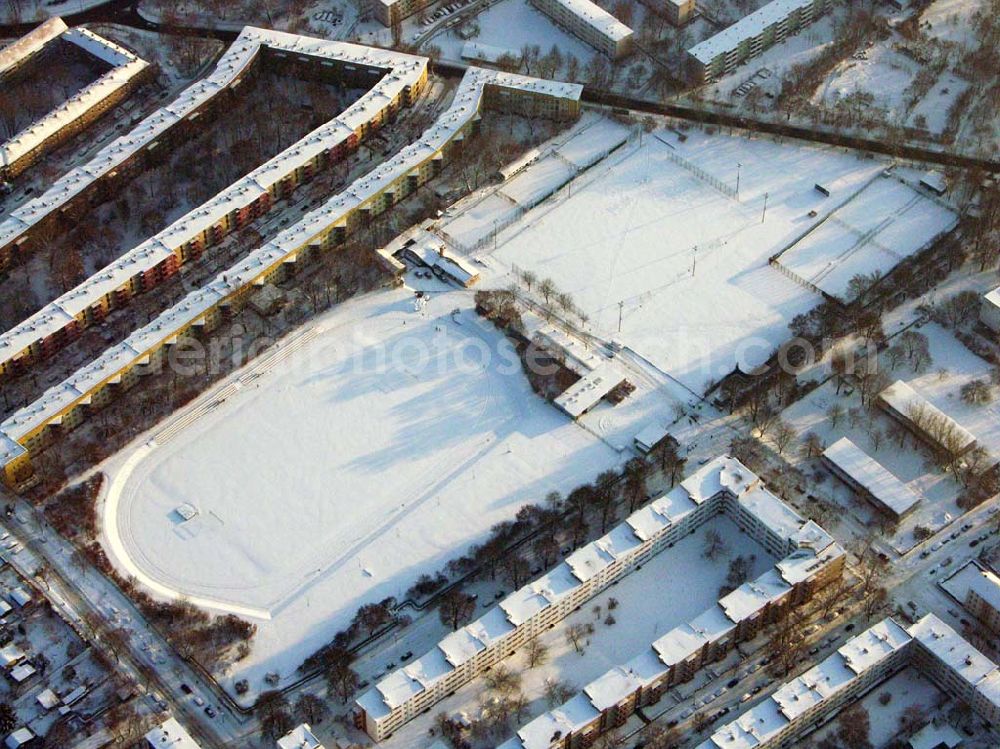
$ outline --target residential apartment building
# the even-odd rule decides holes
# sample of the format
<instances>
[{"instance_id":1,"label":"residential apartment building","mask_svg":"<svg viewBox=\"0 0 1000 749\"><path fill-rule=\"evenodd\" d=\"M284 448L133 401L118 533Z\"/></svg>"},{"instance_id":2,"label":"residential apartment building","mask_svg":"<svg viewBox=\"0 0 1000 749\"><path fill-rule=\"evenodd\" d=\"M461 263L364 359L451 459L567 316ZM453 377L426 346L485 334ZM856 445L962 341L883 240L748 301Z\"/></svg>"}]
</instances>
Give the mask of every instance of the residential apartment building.
<instances>
[{"instance_id":1,"label":"residential apartment building","mask_svg":"<svg viewBox=\"0 0 1000 749\"><path fill-rule=\"evenodd\" d=\"M151 730L144 736L146 743L150 749L200 749L200 745L195 741L181 724L175 718L171 717L162 724Z\"/></svg>"},{"instance_id":2,"label":"residential apartment building","mask_svg":"<svg viewBox=\"0 0 1000 749\"><path fill-rule=\"evenodd\" d=\"M687 54L692 70L692 78L700 83L708 82L728 73L813 22L832 6L832 0L774 0L715 35L689 49Z\"/></svg>"},{"instance_id":3,"label":"residential apartment building","mask_svg":"<svg viewBox=\"0 0 1000 749\"><path fill-rule=\"evenodd\" d=\"M0 182L16 177L36 162L42 155L79 132L123 100L152 74L148 63L122 47L84 28L69 29L61 19L55 18L44 23L0 53L0 83L23 69L24 64L45 48L55 44L67 45L99 62L105 72L50 112L0 145ZM0 250L0 268L3 264L3 254Z\"/></svg>"},{"instance_id":4,"label":"residential apartment building","mask_svg":"<svg viewBox=\"0 0 1000 749\"><path fill-rule=\"evenodd\" d=\"M695 0L662 0L662 4L657 3L657 0L644 0L651 7L662 9L666 16L668 22L675 26L681 26L689 22L694 16L696 12L696 4Z\"/></svg>"},{"instance_id":5,"label":"residential apartment building","mask_svg":"<svg viewBox=\"0 0 1000 749\"><path fill-rule=\"evenodd\" d=\"M960 574L967 586L967 591L964 603L965 607L982 623L992 630L994 634L1000 635L1000 578L990 570L984 569L974 559L952 578L957 581Z\"/></svg>"},{"instance_id":6,"label":"residential apartment building","mask_svg":"<svg viewBox=\"0 0 1000 749\"><path fill-rule=\"evenodd\" d=\"M324 749L324 747L318 739L313 733L309 724L302 723L276 742L277 749Z\"/></svg>"},{"instance_id":7,"label":"residential apartment building","mask_svg":"<svg viewBox=\"0 0 1000 749\"><path fill-rule=\"evenodd\" d=\"M430 5L435 0L371 0L369 7L373 17L385 26L390 27L394 24Z\"/></svg>"},{"instance_id":8,"label":"residential apartment building","mask_svg":"<svg viewBox=\"0 0 1000 749\"><path fill-rule=\"evenodd\" d=\"M932 681L948 695L965 702L986 722L995 725L1000 717L1000 671L995 664L976 650L933 614L928 614L906 630L889 617L853 638L822 662L780 687L770 696L739 717L715 731L698 749L787 749L808 732L904 668L913 667Z\"/></svg>"},{"instance_id":9,"label":"residential apartment building","mask_svg":"<svg viewBox=\"0 0 1000 749\"><path fill-rule=\"evenodd\" d=\"M561 26L595 49L613 59L620 58L632 52L633 34L631 29L602 8L589 0L530 0L533 5Z\"/></svg>"},{"instance_id":10,"label":"residential apartment building","mask_svg":"<svg viewBox=\"0 0 1000 749\"><path fill-rule=\"evenodd\" d=\"M47 20L37 26L28 33L0 49L0 81L9 81L36 55L44 49L47 44L62 35L68 28L61 18L55 17Z\"/></svg>"},{"instance_id":11,"label":"residential apartment building","mask_svg":"<svg viewBox=\"0 0 1000 749\"><path fill-rule=\"evenodd\" d=\"M807 522L762 486L760 479L734 458L723 455L700 469L675 488L638 511L601 538L578 549L547 574L516 591L481 618L448 636L423 657L387 676L356 701L355 723L377 741L383 740L404 724L562 619L609 586L718 515L724 514L783 561L758 580L741 586L702 617L662 638L640 659L609 673L576 698L570 708L593 702L584 725L568 731L566 714L582 715L564 706L523 729L527 736L544 735L552 725L561 724L560 734L567 741L578 732L592 733L656 699L664 689L691 676L697 664L713 660L775 618L784 607L806 600L814 590L842 574L844 551L815 523Z\"/></svg>"},{"instance_id":12,"label":"residential apartment building","mask_svg":"<svg viewBox=\"0 0 1000 749\"><path fill-rule=\"evenodd\" d=\"M482 110L507 107L512 111L564 119L576 118L579 113L581 86L470 67L461 81L449 109L419 138L316 209L148 323L0 424L0 465L5 483L19 491L35 482L31 457L138 381L143 374L157 371L170 347L210 332L227 316L243 308L251 294L265 284L280 282L315 254L341 246L348 237L436 176L466 138L478 130ZM115 306L122 306L144 287L145 275L164 262L178 263L176 252L160 241L155 246L141 245L142 254L130 253L76 290L97 303L77 302L88 324L100 317L86 318L97 307L102 315ZM77 318L58 306L54 327L69 325ZM160 261L157 252L169 255Z\"/></svg>"},{"instance_id":13,"label":"residential apartment building","mask_svg":"<svg viewBox=\"0 0 1000 749\"><path fill-rule=\"evenodd\" d=\"M412 105L427 83L427 58L372 48L247 27L217 64L213 74L187 88L174 102L150 115L126 135L115 140L86 165L70 171L41 196L21 207L0 224L0 267L31 250L33 242L54 227L76 222L92 203L105 199L112 183L138 171L161 154L165 144L204 122L209 110L223 115L228 96L238 96L237 88L256 70L253 61L266 58L301 76L317 75L338 80L349 86L370 88L364 96L334 118L60 297L0 337L0 380L52 354L92 325L101 322L111 310L128 305L135 296L154 288L229 234L269 211L275 202L286 197L318 171L345 159L367 136L394 118L399 108Z\"/></svg>"}]
</instances>

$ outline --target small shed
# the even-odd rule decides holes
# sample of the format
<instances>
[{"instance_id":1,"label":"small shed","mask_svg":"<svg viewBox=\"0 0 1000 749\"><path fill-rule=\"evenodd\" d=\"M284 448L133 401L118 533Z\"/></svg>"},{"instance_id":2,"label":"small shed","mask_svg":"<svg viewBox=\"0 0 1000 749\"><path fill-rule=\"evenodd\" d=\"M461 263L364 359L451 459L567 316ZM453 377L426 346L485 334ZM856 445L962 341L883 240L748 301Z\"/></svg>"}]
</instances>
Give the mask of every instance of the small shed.
<instances>
[{"instance_id":1,"label":"small shed","mask_svg":"<svg viewBox=\"0 0 1000 749\"><path fill-rule=\"evenodd\" d=\"M34 740L35 736L26 726L18 729L9 735L5 742L6 749L18 749L23 746Z\"/></svg>"}]
</instances>

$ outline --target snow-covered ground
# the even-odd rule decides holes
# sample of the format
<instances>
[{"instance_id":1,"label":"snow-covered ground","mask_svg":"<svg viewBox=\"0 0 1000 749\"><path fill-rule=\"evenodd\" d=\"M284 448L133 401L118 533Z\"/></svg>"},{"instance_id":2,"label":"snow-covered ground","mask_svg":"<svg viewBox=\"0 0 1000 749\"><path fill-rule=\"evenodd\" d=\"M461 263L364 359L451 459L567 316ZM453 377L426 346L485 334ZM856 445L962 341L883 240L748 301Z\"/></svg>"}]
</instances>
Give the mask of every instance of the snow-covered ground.
<instances>
[{"instance_id":1,"label":"snow-covered ground","mask_svg":"<svg viewBox=\"0 0 1000 749\"><path fill-rule=\"evenodd\" d=\"M836 20L839 14L835 12L826 15L799 33L789 37L783 42L767 50L760 55L709 85L698 90L698 96L705 99L737 104L742 100L732 93L744 82L754 80L762 90L774 94L779 90L782 77L795 65L806 63L820 53L830 42L833 37ZM766 71L767 78L756 76L761 69Z\"/></svg>"},{"instance_id":2,"label":"snow-covered ground","mask_svg":"<svg viewBox=\"0 0 1000 749\"><path fill-rule=\"evenodd\" d=\"M436 295L423 313L415 311L411 290L379 292L346 304L316 321L318 335L301 349L159 446L139 445L122 452L110 470L114 477L105 508L105 533L116 564L161 595L182 594L196 602L254 617L260 628L251 657L239 663L232 678L249 678L256 688L267 671L290 677L300 662L345 626L361 604L404 593L420 573L437 571L499 521L512 518L523 504L540 500L551 490L568 491L623 458L531 392L516 355L499 333L474 316L471 294L458 291ZM185 523L175 511L186 502L198 513Z\"/></svg>"},{"instance_id":3,"label":"snow-covered ground","mask_svg":"<svg viewBox=\"0 0 1000 749\"><path fill-rule=\"evenodd\" d=\"M987 10L990 0L935 0L922 13L920 19L923 31L926 35L940 40L964 45L972 43L973 32L971 26L971 21L974 15Z\"/></svg>"},{"instance_id":4,"label":"snow-covered ground","mask_svg":"<svg viewBox=\"0 0 1000 749\"><path fill-rule=\"evenodd\" d=\"M718 516L693 535L687 536L606 591L539 638L548 651L547 663L530 668L523 652L517 652L502 663L522 676L521 690L531 703L517 725L521 725L550 708L544 697L546 681L561 681L576 691L615 666L626 662L651 647L652 643L675 627L697 616L715 604L720 586L725 583L729 561L737 556L754 557L750 573L751 580L766 571L776 560L727 518ZM454 718L461 713L477 718L488 698L483 679L477 678L440 703L425 718L411 721L379 745L387 749L422 749L433 744L427 732L433 714L444 712ZM703 558L704 534L711 529L719 531L729 550L714 560ZM567 638L567 630L577 624L592 624L596 630L588 638L582 653L577 653ZM612 612L607 608L610 597L619 602ZM607 624L604 619L611 612L616 623ZM509 736L497 736L496 744Z\"/></svg>"},{"instance_id":5,"label":"snow-covered ground","mask_svg":"<svg viewBox=\"0 0 1000 749\"><path fill-rule=\"evenodd\" d=\"M873 747L883 747L899 735L899 721L906 709L912 707L922 708L924 716L929 719L937 713L939 706L948 699L932 682L913 668L906 668L867 694L859 703L868 714L870 719L869 739ZM834 720L794 746L799 749L814 745L825 737L835 735L838 723ZM891 696L889 702L883 706L879 697L887 693Z\"/></svg>"},{"instance_id":6,"label":"snow-covered ground","mask_svg":"<svg viewBox=\"0 0 1000 749\"><path fill-rule=\"evenodd\" d=\"M978 443L994 456L1000 456L1000 404L996 401L983 405L969 405L960 398L960 390L963 385L974 380L990 380L992 365L970 351L949 331L934 323L929 323L920 327L920 331L928 336L933 364L927 371L918 375L905 369L899 376L937 407L975 435Z\"/></svg>"},{"instance_id":7,"label":"snow-covered ground","mask_svg":"<svg viewBox=\"0 0 1000 749\"><path fill-rule=\"evenodd\" d=\"M580 61L581 69L596 53L594 49L554 24L551 19L533 7L525 0L500 0L475 16L475 22L480 29L479 34L467 40L509 50L518 58L524 45L538 45L543 56L555 45L564 56L573 55ZM429 43L440 46L444 59L460 60L462 48L466 42L449 26L431 38Z\"/></svg>"},{"instance_id":8,"label":"snow-covered ground","mask_svg":"<svg viewBox=\"0 0 1000 749\"><path fill-rule=\"evenodd\" d=\"M928 464L924 453L910 445L905 450L885 434L893 422L879 410L870 412L872 421L870 427L866 417L853 425L846 412L853 408L862 409L857 393L848 394L848 388L837 395L835 382L830 380L784 411L781 416L801 437L813 431L826 447L846 436L920 496L920 503L902 522L891 544L902 553L915 543L912 532L917 524L936 530L964 513L956 503L960 488L951 476ZM833 500L865 524L873 522L879 513L864 501L856 498L852 489L835 476L824 472L827 480L812 487L812 492ZM828 409L835 404L840 405L844 413L835 426L827 414ZM802 457L794 446L785 452L788 460L794 463L802 462ZM905 379L909 373L901 367L891 374ZM878 448L870 435L877 430Z\"/></svg>"},{"instance_id":9,"label":"snow-covered ground","mask_svg":"<svg viewBox=\"0 0 1000 749\"><path fill-rule=\"evenodd\" d=\"M884 109L892 120L897 120L901 115L905 98L904 93L921 67L917 62L895 50L887 43L878 43L859 55L841 62L815 93L816 99L829 106L844 98L860 93L869 93L872 97L872 105Z\"/></svg>"},{"instance_id":10,"label":"snow-covered ground","mask_svg":"<svg viewBox=\"0 0 1000 749\"><path fill-rule=\"evenodd\" d=\"M491 270L484 274L487 284L509 284L513 267L534 271L541 278L549 277L587 314L593 332L619 340L697 393L738 365L747 368L759 365L788 336L787 322L816 304L820 297L768 265L768 258L821 221L840 201L826 199L813 188L817 182L836 184L844 199L860 189L886 165L845 151L694 130L684 133L658 129L610 156L498 235L495 252L491 245L481 254ZM738 199L734 197L738 174L740 183Z\"/></svg>"}]
</instances>

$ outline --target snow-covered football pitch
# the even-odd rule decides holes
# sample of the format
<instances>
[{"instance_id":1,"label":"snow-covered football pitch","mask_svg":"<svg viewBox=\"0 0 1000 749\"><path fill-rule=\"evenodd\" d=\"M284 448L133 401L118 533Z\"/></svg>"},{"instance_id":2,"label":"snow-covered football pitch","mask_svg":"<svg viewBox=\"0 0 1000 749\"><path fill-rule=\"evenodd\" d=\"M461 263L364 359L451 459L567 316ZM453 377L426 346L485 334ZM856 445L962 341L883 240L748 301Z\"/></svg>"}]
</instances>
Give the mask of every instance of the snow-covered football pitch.
<instances>
[{"instance_id":1,"label":"snow-covered football pitch","mask_svg":"<svg viewBox=\"0 0 1000 749\"><path fill-rule=\"evenodd\" d=\"M260 627L251 657L239 664L233 676L257 682L267 671L292 676L299 663L346 625L360 605L389 596L401 597L422 572L434 573L484 535L492 524L512 518L523 504L541 501L551 489L566 491L622 460L617 453L530 391L515 352L499 333L476 318L469 293L452 291L435 294L423 313L414 309L412 292L405 289L377 293L341 306L317 321L318 332L288 357L256 377L253 365L175 418L178 424L119 456L105 505L105 540L117 565L162 597L184 596L196 604L249 617Z\"/></svg>"}]
</instances>

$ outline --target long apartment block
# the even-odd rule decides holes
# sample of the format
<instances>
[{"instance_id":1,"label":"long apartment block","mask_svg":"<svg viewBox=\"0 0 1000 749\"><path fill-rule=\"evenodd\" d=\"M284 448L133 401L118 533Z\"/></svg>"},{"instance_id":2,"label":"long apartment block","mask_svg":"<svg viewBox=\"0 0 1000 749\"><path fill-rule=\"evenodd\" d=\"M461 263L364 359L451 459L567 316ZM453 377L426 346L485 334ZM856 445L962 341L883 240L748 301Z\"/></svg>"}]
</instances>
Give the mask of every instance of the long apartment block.
<instances>
[{"instance_id":1,"label":"long apartment block","mask_svg":"<svg viewBox=\"0 0 1000 749\"><path fill-rule=\"evenodd\" d=\"M786 749L821 723L906 667L914 667L950 696L967 704L987 723L995 726L1000 718L1000 672L997 665L973 647L949 626L932 614L928 614L906 630L889 617L853 638L822 662L780 687L770 696L736 719L718 729L697 749Z\"/></svg>"},{"instance_id":2,"label":"long apartment block","mask_svg":"<svg viewBox=\"0 0 1000 749\"><path fill-rule=\"evenodd\" d=\"M69 29L60 18L52 18L0 52L0 83L19 72L27 62L49 45L65 43L100 61L107 71L41 118L0 145L0 181L16 177L32 165L45 153L74 135L123 100L151 74L150 64L128 50L84 28Z\"/></svg>"},{"instance_id":3,"label":"long apartment block","mask_svg":"<svg viewBox=\"0 0 1000 749\"><path fill-rule=\"evenodd\" d=\"M605 10L589 0L531 0L532 4L558 24L591 46L614 60L632 52L633 34L631 29Z\"/></svg>"},{"instance_id":4,"label":"long apartment block","mask_svg":"<svg viewBox=\"0 0 1000 749\"><path fill-rule=\"evenodd\" d=\"M483 108L554 119L572 119L578 117L582 86L470 67L461 81L450 108L417 140L253 252L115 346L0 424L0 464L6 484L22 490L33 482L32 457L60 435L81 423L87 416L136 383L141 374L156 371L169 347L217 326L224 316L240 309L254 290L294 273L296 265L320 250L329 250L343 243L354 231L408 196L439 173L454 147L477 129ZM96 281L105 294L142 284L143 266L136 258L131 266L115 263L119 277Z\"/></svg>"},{"instance_id":5,"label":"long apartment block","mask_svg":"<svg viewBox=\"0 0 1000 749\"><path fill-rule=\"evenodd\" d=\"M578 702L594 699L603 707L609 692L601 687L601 697L579 696L570 708L544 715L505 745L507 749L535 749L539 736L550 736L553 725L568 742L575 728L595 737L605 709L633 711L637 706L655 701L665 688L688 679L703 663L714 660L772 620L783 607L800 603L842 572L845 554L830 535L812 521L806 521L764 487L760 479L736 459L724 455L708 463L669 492L634 513L605 536L577 550L547 574L516 591L480 619L447 636L428 654L385 677L356 701L355 720L375 741L382 741L404 724L521 647L603 590L721 513L782 561L760 579L741 586L702 617L663 636L637 663L635 673L617 670L606 676L616 689L614 705L586 712L596 723L583 726L566 717Z\"/></svg>"},{"instance_id":6,"label":"long apartment block","mask_svg":"<svg viewBox=\"0 0 1000 749\"><path fill-rule=\"evenodd\" d=\"M694 79L699 82L708 82L728 73L813 22L832 7L832 0L774 0L713 36L689 49L687 55L692 68Z\"/></svg>"},{"instance_id":7,"label":"long apartment block","mask_svg":"<svg viewBox=\"0 0 1000 749\"><path fill-rule=\"evenodd\" d=\"M411 105L427 82L427 58L356 45L246 27L217 65L212 75L187 88L176 101L149 116L129 133L106 147L88 164L67 174L42 196L23 206L0 225L0 253L21 254L30 243L32 231L44 221L60 220L99 181L140 166L142 154L161 148L166 135L197 119L219 93L239 86L253 62L263 51L290 64L330 69L340 79L371 87L365 95L337 116L178 220L0 336L0 379L47 357L115 309L128 305L133 297L158 285L230 233L269 211L275 201L287 196L321 169L346 157L367 135L389 121L401 107Z\"/></svg>"}]
</instances>

